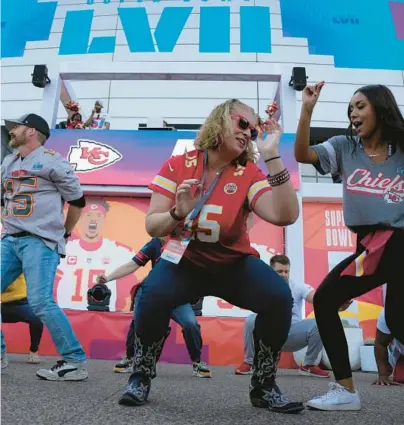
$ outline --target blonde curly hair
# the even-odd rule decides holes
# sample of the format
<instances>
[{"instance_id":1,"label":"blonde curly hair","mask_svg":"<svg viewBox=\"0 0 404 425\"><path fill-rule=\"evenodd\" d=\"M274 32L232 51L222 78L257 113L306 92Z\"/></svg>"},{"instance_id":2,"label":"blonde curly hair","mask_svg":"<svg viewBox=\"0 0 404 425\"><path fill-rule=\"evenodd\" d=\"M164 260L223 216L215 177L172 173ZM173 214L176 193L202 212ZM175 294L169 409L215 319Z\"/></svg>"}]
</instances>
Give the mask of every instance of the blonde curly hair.
<instances>
[{"instance_id":1,"label":"blonde curly hair","mask_svg":"<svg viewBox=\"0 0 404 425\"><path fill-rule=\"evenodd\" d=\"M231 136L233 132L232 125L232 120L230 115L234 112L236 108L246 109L252 112L257 120L253 125L258 125L258 115L255 113L254 109L237 99L230 99L215 107L205 121L195 141L195 147L200 150L215 149L219 149L225 138ZM239 164L245 166L248 161L256 162L256 153L252 141L250 140L245 151L231 163L235 165Z\"/></svg>"}]
</instances>

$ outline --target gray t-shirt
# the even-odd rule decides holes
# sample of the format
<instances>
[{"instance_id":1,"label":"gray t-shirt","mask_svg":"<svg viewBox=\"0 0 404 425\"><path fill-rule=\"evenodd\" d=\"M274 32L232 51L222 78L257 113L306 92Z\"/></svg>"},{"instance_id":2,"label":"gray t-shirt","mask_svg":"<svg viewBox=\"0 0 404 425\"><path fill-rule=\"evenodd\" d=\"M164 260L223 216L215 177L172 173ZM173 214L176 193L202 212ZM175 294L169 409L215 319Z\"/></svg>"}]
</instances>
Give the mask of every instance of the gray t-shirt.
<instances>
[{"instance_id":1,"label":"gray t-shirt","mask_svg":"<svg viewBox=\"0 0 404 425\"><path fill-rule=\"evenodd\" d=\"M302 284L297 284L293 281L289 281L289 284L291 291L293 299L292 318L292 324L302 321L303 317L302 318L303 308L303 303L305 302L308 295L314 289L309 285L304 283Z\"/></svg>"},{"instance_id":2,"label":"gray t-shirt","mask_svg":"<svg viewBox=\"0 0 404 425\"><path fill-rule=\"evenodd\" d=\"M312 147L318 154L320 163L314 166L322 175L330 173L335 179L342 178L343 186L343 207L345 223L348 227L366 225L379 225L397 228L404 228L404 153L398 150L382 164L375 164L365 153L359 142L359 138L355 137L356 147L344 136L335 136L327 141Z\"/></svg>"},{"instance_id":3,"label":"gray t-shirt","mask_svg":"<svg viewBox=\"0 0 404 425\"><path fill-rule=\"evenodd\" d=\"M41 146L33 151L23 159L18 153L9 155L5 158L1 168L1 173L3 189L4 206L2 212L2 237L7 234L11 234L26 231L41 238L49 248L63 254L65 249L64 228L63 201L71 201L81 198L83 194L79 181L71 166L60 154Z\"/></svg>"}]
</instances>

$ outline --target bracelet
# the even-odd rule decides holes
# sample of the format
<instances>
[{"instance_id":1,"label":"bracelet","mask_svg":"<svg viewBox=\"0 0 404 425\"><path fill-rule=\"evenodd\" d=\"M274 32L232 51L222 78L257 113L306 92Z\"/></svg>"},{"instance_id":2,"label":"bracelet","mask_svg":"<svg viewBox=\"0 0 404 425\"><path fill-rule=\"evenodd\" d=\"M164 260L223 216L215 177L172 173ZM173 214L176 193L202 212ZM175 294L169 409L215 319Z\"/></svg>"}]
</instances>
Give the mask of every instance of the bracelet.
<instances>
[{"instance_id":1,"label":"bracelet","mask_svg":"<svg viewBox=\"0 0 404 425\"><path fill-rule=\"evenodd\" d=\"M276 159L280 159L281 157L282 156L278 156L270 158L266 160L265 159L265 163L269 162Z\"/></svg>"},{"instance_id":2,"label":"bracelet","mask_svg":"<svg viewBox=\"0 0 404 425\"><path fill-rule=\"evenodd\" d=\"M170 214L172 218L176 221L181 221L185 219L185 217L181 217L176 214L175 215L175 210L176 206L174 205L169 211Z\"/></svg>"},{"instance_id":3,"label":"bracelet","mask_svg":"<svg viewBox=\"0 0 404 425\"><path fill-rule=\"evenodd\" d=\"M290 180L290 175L287 169L285 168L280 172L272 176L268 175L267 179L270 185L273 187L279 186L285 183Z\"/></svg>"},{"instance_id":4,"label":"bracelet","mask_svg":"<svg viewBox=\"0 0 404 425\"><path fill-rule=\"evenodd\" d=\"M65 232L64 237L66 239L68 239L71 235L71 233L67 232Z\"/></svg>"}]
</instances>

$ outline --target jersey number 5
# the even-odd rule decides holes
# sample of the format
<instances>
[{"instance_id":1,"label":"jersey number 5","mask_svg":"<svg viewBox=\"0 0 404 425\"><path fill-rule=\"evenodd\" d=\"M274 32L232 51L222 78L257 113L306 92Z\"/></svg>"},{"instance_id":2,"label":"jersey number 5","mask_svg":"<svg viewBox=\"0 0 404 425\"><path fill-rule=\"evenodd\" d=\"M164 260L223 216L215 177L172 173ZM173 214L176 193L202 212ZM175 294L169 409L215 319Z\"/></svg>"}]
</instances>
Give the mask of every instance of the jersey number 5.
<instances>
[{"instance_id":1,"label":"jersey number 5","mask_svg":"<svg viewBox=\"0 0 404 425\"><path fill-rule=\"evenodd\" d=\"M215 243L219 241L220 233L220 225L217 221L210 219L209 215L214 214L221 215L223 210L222 206L207 204L201 210L197 224L194 227L194 238L202 242ZM193 227L193 222L187 222L190 227Z\"/></svg>"},{"instance_id":2,"label":"jersey number 5","mask_svg":"<svg viewBox=\"0 0 404 425\"><path fill-rule=\"evenodd\" d=\"M3 217L7 217L11 215L18 218L24 218L28 217L32 214L33 210L33 194L21 192L26 187L31 187L33 188L37 186L37 177L32 177L19 182L18 193L12 197L11 206L7 205L4 209L3 213ZM12 195L14 192L14 188L15 180L7 179L4 183L4 187L5 195Z\"/></svg>"}]
</instances>

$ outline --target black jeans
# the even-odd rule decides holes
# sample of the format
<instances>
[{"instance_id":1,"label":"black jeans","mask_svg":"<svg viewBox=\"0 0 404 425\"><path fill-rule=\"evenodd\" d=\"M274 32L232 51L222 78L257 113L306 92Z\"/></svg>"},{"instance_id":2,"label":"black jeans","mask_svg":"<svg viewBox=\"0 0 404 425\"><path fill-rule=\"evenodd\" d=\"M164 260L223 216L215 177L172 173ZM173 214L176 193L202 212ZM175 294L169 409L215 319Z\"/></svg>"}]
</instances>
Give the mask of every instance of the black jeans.
<instances>
[{"instance_id":1,"label":"black jeans","mask_svg":"<svg viewBox=\"0 0 404 425\"><path fill-rule=\"evenodd\" d=\"M393 336L404 344L404 315L403 311L404 289L404 270L403 266L404 256L404 230L396 230L388 241L376 272L372 275L357 277L340 275L350 262L358 256L363 250L359 241L357 252L340 263L329 273L316 292L314 299L315 316L322 341L330 361L336 380L346 379L352 376L349 359L347 342L338 312L339 307L347 301L360 296L379 286L387 283L387 291L385 305L386 322Z\"/></svg>"},{"instance_id":2,"label":"black jeans","mask_svg":"<svg viewBox=\"0 0 404 425\"><path fill-rule=\"evenodd\" d=\"M30 336L31 341L30 352L38 352L39 346L43 331L43 324L37 316L33 312L28 303L28 302L18 301L20 302L1 303L1 310L2 322L7 323L11 323L24 322L29 324Z\"/></svg>"},{"instance_id":3,"label":"black jeans","mask_svg":"<svg viewBox=\"0 0 404 425\"><path fill-rule=\"evenodd\" d=\"M152 346L165 338L171 314L175 308L199 298L210 295L224 299L236 306L250 310L257 313L254 335L259 340L274 351L279 351L287 339L291 321L291 313L293 302L289 285L268 265L256 257L248 256L231 264L216 268L216 273L196 266L184 258L176 265L162 259L157 264L142 284L141 292L137 295L135 311L135 330L143 348Z\"/></svg>"}]
</instances>

